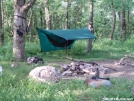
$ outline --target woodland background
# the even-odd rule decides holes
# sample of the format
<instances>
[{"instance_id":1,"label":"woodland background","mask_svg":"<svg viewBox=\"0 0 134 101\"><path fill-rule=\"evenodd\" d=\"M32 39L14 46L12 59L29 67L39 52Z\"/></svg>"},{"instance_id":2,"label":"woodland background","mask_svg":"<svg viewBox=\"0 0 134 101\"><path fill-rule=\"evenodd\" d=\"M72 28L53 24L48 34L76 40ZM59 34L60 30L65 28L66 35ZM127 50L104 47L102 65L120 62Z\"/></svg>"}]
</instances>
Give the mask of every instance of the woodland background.
<instances>
[{"instance_id":1,"label":"woodland background","mask_svg":"<svg viewBox=\"0 0 134 101\"><path fill-rule=\"evenodd\" d=\"M98 40L108 39L111 40L118 40L122 42L123 42L127 39L133 39L134 35L134 17L133 19L134 13L134 1L132 0L44 0L40 0L38 1L34 0L30 0L30 2L32 1L36 1L34 5L28 10L26 17L26 27L24 28L28 28L28 33L26 33L26 40L22 43L28 42L32 42L36 40L34 39L38 39L36 28L37 27L47 29L73 29L86 27L90 24L91 18L91 11L93 9L92 13L93 13L92 17L93 25L93 32L97 37ZM13 38L14 34L14 16L16 16L14 12L15 10L15 3L16 1L21 3L21 0L0 0L1 9L0 12L0 23L0 45L6 45L10 40L11 44L14 39L16 38ZM24 4L28 2L28 0L23 0L24 1L23 5ZM13 44L18 42L13 41ZM92 9L91 8L91 4L93 5Z\"/></svg>"},{"instance_id":2,"label":"woodland background","mask_svg":"<svg viewBox=\"0 0 134 101\"><path fill-rule=\"evenodd\" d=\"M0 61L0 65L3 69L2 75L0 75L0 101L102 101L108 98L111 99L111 98L121 100L124 98L126 100L133 101L134 97L131 92L132 86L134 83L134 67L114 65L118 61L127 54L133 57L134 51L134 0L0 0ZM60 64L70 64L70 61L64 58L66 55L66 50L47 52L40 52L40 45L36 27L47 29L70 29L83 28L87 27L94 33L97 38L96 40L92 42L92 51L87 54L88 42L91 43L91 41L83 40L79 40L75 42L73 46L68 52L68 56L72 58L89 62L90 61L94 61L98 63L107 67L113 68L118 70L111 73L110 81L111 81L113 86L109 88L107 87L102 87L97 89L92 87L87 87L84 83L85 77L84 75L82 80L77 77L74 79L63 79L59 82L51 85L35 82L28 77L30 71L35 68L35 66L27 64L26 61L14 61L14 55L16 55L15 59L16 58L23 59L23 56L29 57L34 56L42 57L44 61L44 65L50 65L55 67L61 71ZM23 31L24 36L17 35L16 30L16 25L20 26L20 31ZM17 63L18 68L12 68L12 64ZM30 28L28 32L26 32L26 28ZM18 50L17 53L14 49ZM133 62L133 59L130 60Z\"/></svg>"}]
</instances>

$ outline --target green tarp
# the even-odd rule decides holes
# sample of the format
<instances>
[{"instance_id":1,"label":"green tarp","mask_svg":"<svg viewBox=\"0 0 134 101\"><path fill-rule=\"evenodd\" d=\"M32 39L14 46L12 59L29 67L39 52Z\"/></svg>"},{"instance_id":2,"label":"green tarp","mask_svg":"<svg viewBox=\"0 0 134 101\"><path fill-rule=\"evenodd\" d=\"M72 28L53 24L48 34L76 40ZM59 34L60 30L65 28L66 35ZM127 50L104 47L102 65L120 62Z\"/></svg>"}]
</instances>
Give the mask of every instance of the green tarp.
<instances>
[{"instance_id":1,"label":"green tarp","mask_svg":"<svg viewBox=\"0 0 134 101\"><path fill-rule=\"evenodd\" d=\"M41 51L46 52L48 51L59 50L70 48L71 48L75 41L79 39L90 39L97 38L87 29L89 28L75 29L59 30L44 30L46 29L37 28L38 35L40 40Z\"/></svg>"}]
</instances>

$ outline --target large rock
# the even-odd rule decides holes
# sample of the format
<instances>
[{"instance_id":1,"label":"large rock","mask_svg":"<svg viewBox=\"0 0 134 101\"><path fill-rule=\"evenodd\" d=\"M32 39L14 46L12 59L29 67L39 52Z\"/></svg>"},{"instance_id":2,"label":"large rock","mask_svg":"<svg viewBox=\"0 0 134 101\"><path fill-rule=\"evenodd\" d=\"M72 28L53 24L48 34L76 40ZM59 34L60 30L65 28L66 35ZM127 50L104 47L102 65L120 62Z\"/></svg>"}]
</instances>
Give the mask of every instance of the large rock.
<instances>
[{"instance_id":1,"label":"large rock","mask_svg":"<svg viewBox=\"0 0 134 101\"><path fill-rule=\"evenodd\" d=\"M89 78L88 77L85 81L86 84L96 88L99 87L103 86L107 86L111 87L112 85L112 83L108 80L100 79L96 80Z\"/></svg>"},{"instance_id":2,"label":"large rock","mask_svg":"<svg viewBox=\"0 0 134 101\"><path fill-rule=\"evenodd\" d=\"M134 83L131 88L131 93L134 94Z\"/></svg>"},{"instance_id":3,"label":"large rock","mask_svg":"<svg viewBox=\"0 0 134 101\"><path fill-rule=\"evenodd\" d=\"M43 82L50 83L54 83L60 80L61 78L60 72L54 67L50 66L40 66L42 67L37 67L32 70L29 74L29 76L36 80Z\"/></svg>"}]
</instances>

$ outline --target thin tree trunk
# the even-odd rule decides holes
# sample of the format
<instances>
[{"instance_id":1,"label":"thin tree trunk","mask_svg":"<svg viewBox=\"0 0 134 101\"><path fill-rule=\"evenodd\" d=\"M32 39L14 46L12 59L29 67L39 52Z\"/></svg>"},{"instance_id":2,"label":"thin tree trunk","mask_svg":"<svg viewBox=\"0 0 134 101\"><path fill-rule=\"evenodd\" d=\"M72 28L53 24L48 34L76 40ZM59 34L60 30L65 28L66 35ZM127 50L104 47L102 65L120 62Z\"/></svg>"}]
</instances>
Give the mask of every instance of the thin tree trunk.
<instances>
[{"instance_id":1,"label":"thin tree trunk","mask_svg":"<svg viewBox=\"0 0 134 101\"><path fill-rule=\"evenodd\" d=\"M88 29L93 33L94 33L93 26L93 0L91 0L90 5L90 16L89 20ZM88 39L87 48L87 53L90 53L92 50L92 39Z\"/></svg>"},{"instance_id":2,"label":"thin tree trunk","mask_svg":"<svg viewBox=\"0 0 134 101\"><path fill-rule=\"evenodd\" d=\"M79 18L78 16L78 21L81 22L82 18L82 11L83 13L82 9L82 5L80 5L79 12L79 16L78 14ZM82 23L79 23L78 22L78 27L81 28Z\"/></svg>"},{"instance_id":3,"label":"thin tree trunk","mask_svg":"<svg viewBox=\"0 0 134 101\"><path fill-rule=\"evenodd\" d=\"M33 25L35 29L37 25L37 17L36 13L32 14L34 15L34 19L33 23L35 23Z\"/></svg>"},{"instance_id":4,"label":"thin tree trunk","mask_svg":"<svg viewBox=\"0 0 134 101\"><path fill-rule=\"evenodd\" d=\"M110 33L110 37L109 35L111 41L113 39L113 35L114 33L116 20L116 16L113 3L113 0L112 0L111 5L113 18L112 23L112 31Z\"/></svg>"},{"instance_id":5,"label":"thin tree trunk","mask_svg":"<svg viewBox=\"0 0 134 101\"><path fill-rule=\"evenodd\" d=\"M47 30L51 29L51 24L50 15L49 11L48 0L45 0L44 4L45 6L45 16L46 24L46 28Z\"/></svg>"},{"instance_id":6,"label":"thin tree trunk","mask_svg":"<svg viewBox=\"0 0 134 101\"><path fill-rule=\"evenodd\" d=\"M4 8L2 11L3 5L3 0L1 1L1 5L2 15L2 26L3 32L2 30L3 34L3 45L4 43Z\"/></svg>"},{"instance_id":7,"label":"thin tree trunk","mask_svg":"<svg viewBox=\"0 0 134 101\"><path fill-rule=\"evenodd\" d=\"M126 23L125 14L125 10L123 8L123 11L121 13L121 40L123 40L123 42L126 38Z\"/></svg>"},{"instance_id":8,"label":"thin tree trunk","mask_svg":"<svg viewBox=\"0 0 134 101\"><path fill-rule=\"evenodd\" d=\"M43 24L43 18L42 15L43 17L42 10L42 9L40 9L40 24L42 28Z\"/></svg>"},{"instance_id":9,"label":"thin tree trunk","mask_svg":"<svg viewBox=\"0 0 134 101\"><path fill-rule=\"evenodd\" d=\"M131 22L129 20L130 11L127 11L127 23Z\"/></svg>"},{"instance_id":10,"label":"thin tree trunk","mask_svg":"<svg viewBox=\"0 0 134 101\"><path fill-rule=\"evenodd\" d=\"M13 33L14 31L13 38L13 57L14 57L16 61L18 61L26 59L25 48L25 42L26 26L26 17L28 10L32 7L36 0L29 0L25 5L25 0L14 0L14 28Z\"/></svg>"},{"instance_id":11,"label":"thin tree trunk","mask_svg":"<svg viewBox=\"0 0 134 101\"><path fill-rule=\"evenodd\" d=\"M51 16L51 24L53 30L54 28L54 24L55 26L54 21L54 17L55 17L53 13Z\"/></svg>"},{"instance_id":12,"label":"thin tree trunk","mask_svg":"<svg viewBox=\"0 0 134 101\"><path fill-rule=\"evenodd\" d=\"M33 36L31 31L33 30L31 30L32 26L32 21L33 11L34 10L30 9L31 13L30 14L30 18L28 24L28 29L30 33L29 41L32 41L33 37L31 36Z\"/></svg>"},{"instance_id":13,"label":"thin tree trunk","mask_svg":"<svg viewBox=\"0 0 134 101\"><path fill-rule=\"evenodd\" d=\"M0 45L1 47L4 43L4 37L3 28L2 15L2 7L1 9L2 5L2 0L0 0Z\"/></svg>"},{"instance_id":14,"label":"thin tree trunk","mask_svg":"<svg viewBox=\"0 0 134 101\"><path fill-rule=\"evenodd\" d=\"M130 12L131 11L127 11L127 30L129 34L131 34L130 31L130 26L131 28L129 18Z\"/></svg>"},{"instance_id":15,"label":"thin tree trunk","mask_svg":"<svg viewBox=\"0 0 134 101\"><path fill-rule=\"evenodd\" d=\"M119 10L118 13L119 21L121 18L121 12Z\"/></svg>"},{"instance_id":16,"label":"thin tree trunk","mask_svg":"<svg viewBox=\"0 0 134 101\"><path fill-rule=\"evenodd\" d=\"M68 14L69 2L70 1L66 0L67 4L66 11L66 29L70 28L69 27Z\"/></svg>"}]
</instances>

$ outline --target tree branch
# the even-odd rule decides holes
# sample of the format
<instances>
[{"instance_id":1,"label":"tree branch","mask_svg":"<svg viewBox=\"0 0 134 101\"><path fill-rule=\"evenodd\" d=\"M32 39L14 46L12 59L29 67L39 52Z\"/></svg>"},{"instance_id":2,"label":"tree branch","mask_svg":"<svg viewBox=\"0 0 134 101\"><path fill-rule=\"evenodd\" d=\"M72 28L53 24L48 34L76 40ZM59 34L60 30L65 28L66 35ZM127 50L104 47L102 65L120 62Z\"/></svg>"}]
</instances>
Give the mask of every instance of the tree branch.
<instances>
[{"instance_id":1,"label":"tree branch","mask_svg":"<svg viewBox=\"0 0 134 101\"><path fill-rule=\"evenodd\" d=\"M37 0L30 0L23 6L22 6L21 10L22 8L22 10L27 12L34 4L36 1Z\"/></svg>"},{"instance_id":2,"label":"tree branch","mask_svg":"<svg viewBox=\"0 0 134 101\"><path fill-rule=\"evenodd\" d=\"M17 6L18 2L18 0L14 0L14 5Z\"/></svg>"}]
</instances>

